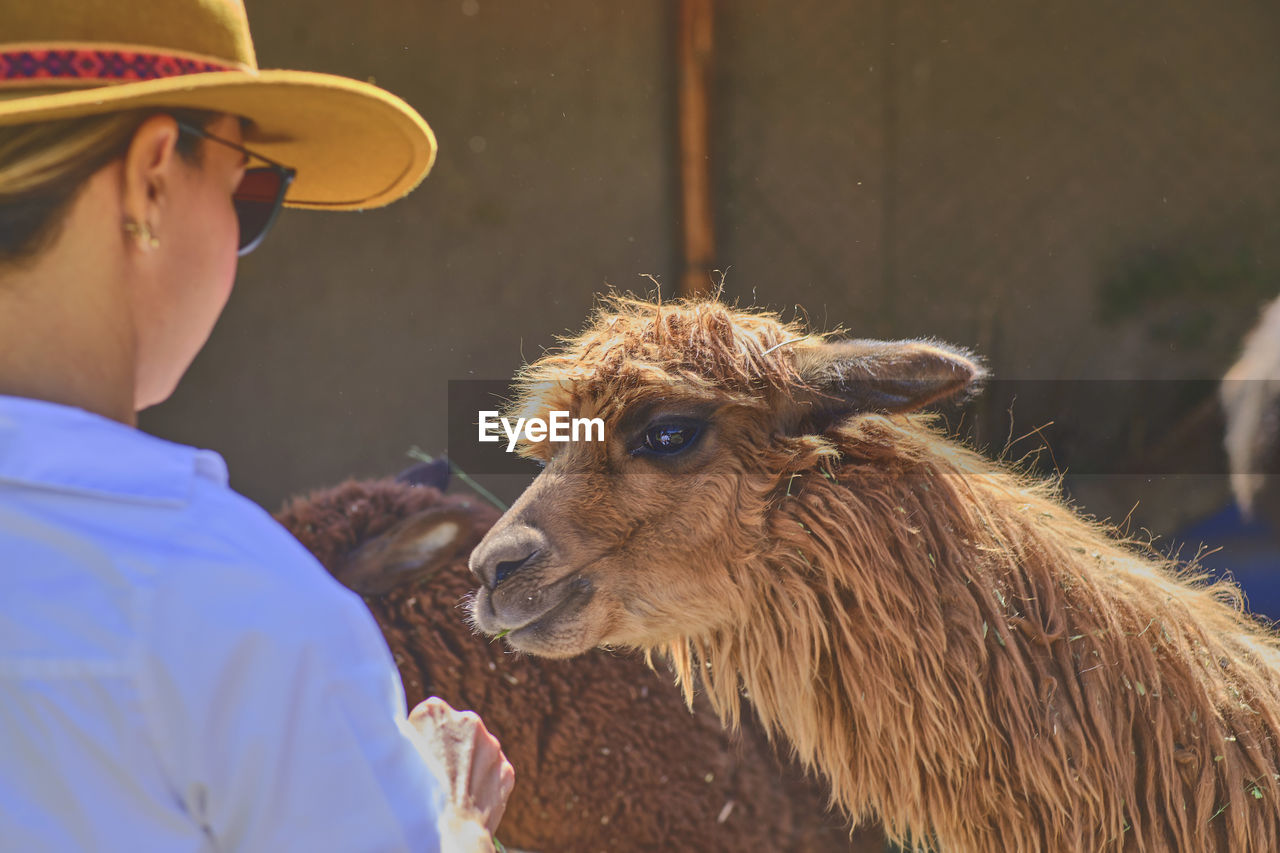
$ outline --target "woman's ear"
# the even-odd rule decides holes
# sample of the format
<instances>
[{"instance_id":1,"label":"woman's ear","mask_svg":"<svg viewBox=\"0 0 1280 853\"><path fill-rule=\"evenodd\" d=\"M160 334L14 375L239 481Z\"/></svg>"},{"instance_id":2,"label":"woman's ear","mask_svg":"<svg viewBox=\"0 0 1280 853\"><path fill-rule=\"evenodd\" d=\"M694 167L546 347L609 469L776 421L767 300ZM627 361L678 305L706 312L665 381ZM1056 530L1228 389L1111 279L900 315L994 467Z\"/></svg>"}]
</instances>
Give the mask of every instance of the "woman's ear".
<instances>
[{"instance_id":1,"label":"woman's ear","mask_svg":"<svg viewBox=\"0 0 1280 853\"><path fill-rule=\"evenodd\" d=\"M162 229L162 212L174 182L174 171L178 166L177 146L179 131L174 117L160 114L145 119L135 132L124 156L121 183L121 206L124 221L144 226L155 234Z\"/></svg>"},{"instance_id":2,"label":"woman's ear","mask_svg":"<svg viewBox=\"0 0 1280 853\"><path fill-rule=\"evenodd\" d=\"M843 340L800 346L795 351L795 368L802 382L793 395L799 419L820 429L845 417L866 413L906 413L972 389L988 374L978 359L966 351L936 341L922 340L895 341Z\"/></svg>"}]
</instances>

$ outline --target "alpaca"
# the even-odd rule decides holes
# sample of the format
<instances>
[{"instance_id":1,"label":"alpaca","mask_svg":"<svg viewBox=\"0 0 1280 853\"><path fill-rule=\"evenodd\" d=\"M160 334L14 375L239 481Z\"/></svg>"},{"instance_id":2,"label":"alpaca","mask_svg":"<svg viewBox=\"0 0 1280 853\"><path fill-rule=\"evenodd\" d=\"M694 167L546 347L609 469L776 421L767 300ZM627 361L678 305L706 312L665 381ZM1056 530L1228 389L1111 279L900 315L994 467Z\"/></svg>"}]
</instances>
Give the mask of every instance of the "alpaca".
<instances>
[{"instance_id":1,"label":"alpaca","mask_svg":"<svg viewBox=\"0 0 1280 853\"><path fill-rule=\"evenodd\" d=\"M1246 338L1240 358L1227 372L1220 387L1220 394L1226 419L1224 442L1229 462L1231 487L1237 503L1246 514L1252 514L1262 503L1263 515L1274 523L1280 520L1280 497L1274 488L1267 488L1269 473L1277 458L1277 434L1280 429L1280 298L1266 305L1257 325Z\"/></svg>"},{"instance_id":2,"label":"alpaca","mask_svg":"<svg viewBox=\"0 0 1280 853\"><path fill-rule=\"evenodd\" d=\"M1280 849L1280 645L1272 633L1241 612L1237 589L1209 581L1083 517L1062 502L1055 484L1038 482L947 439L918 408L972 389L985 372L970 354L931 341L834 340L762 311L741 311L710 300L660 305L614 296L604 301L586 330L525 368L517 380L512 413L529 416L556 410L605 419L605 441L522 444L546 468L472 553L471 568L481 583L473 602L475 624L523 652L563 659L597 646L633 649L668 660L690 703L699 688L727 727L737 726L743 694L763 724L827 781L833 799L855 822L877 816L896 842L945 851L1272 851Z\"/></svg>"},{"instance_id":3,"label":"alpaca","mask_svg":"<svg viewBox=\"0 0 1280 853\"><path fill-rule=\"evenodd\" d=\"M499 515L483 503L408 483L441 483L441 471L419 468L402 475L407 482L382 481L352 482L293 500L277 517L338 579L362 593L382 629L401 672L410 707L428 695L438 695L456 707L477 711L500 740L517 770L517 783L498 834L508 848L550 851L690 850L709 851L883 851L884 837L877 829L850 837L848 823L828 812L820 789L793 767L783 768L761 731L747 731L742 738L729 738L711 712L691 716L677 692L639 661L598 654L571 661L551 661L515 656L471 632L458 606L471 584L466 555Z\"/></svg>"}]
</instances>

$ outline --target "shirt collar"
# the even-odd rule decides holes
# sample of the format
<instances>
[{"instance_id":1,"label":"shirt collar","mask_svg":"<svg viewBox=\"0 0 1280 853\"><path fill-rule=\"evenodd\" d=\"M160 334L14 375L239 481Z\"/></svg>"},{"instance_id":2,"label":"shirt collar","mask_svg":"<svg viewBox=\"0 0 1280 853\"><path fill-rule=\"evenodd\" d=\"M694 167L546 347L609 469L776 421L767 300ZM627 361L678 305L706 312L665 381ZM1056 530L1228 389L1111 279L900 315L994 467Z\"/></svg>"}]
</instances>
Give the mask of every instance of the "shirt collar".
<instances>
[{"instance_id":1,"label":"shirt collar","mask_svg":"<svg viewBox=\"0 0 1280 853\"><path fill-rule=\"evenodd\" d=\"M216 453L169 442L85 410L39 400L0 396L0 480L51 488L168 502L187 502L198 478L226 487L228 478L225 461Z\"/></svg>"}]
</instances>

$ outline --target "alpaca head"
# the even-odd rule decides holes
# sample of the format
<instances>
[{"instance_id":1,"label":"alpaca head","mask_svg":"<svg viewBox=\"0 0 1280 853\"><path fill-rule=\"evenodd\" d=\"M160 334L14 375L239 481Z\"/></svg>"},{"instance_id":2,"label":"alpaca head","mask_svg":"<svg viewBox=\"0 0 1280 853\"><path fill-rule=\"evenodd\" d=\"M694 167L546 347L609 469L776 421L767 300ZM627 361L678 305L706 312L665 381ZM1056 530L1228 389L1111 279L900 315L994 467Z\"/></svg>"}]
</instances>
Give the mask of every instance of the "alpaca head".
<instances>
[{"instance_id":1,"label":"alpaca head","mask_svg":"<svg viewBox=\"0 0 1280 853\"><path fill-rule=\"evenodd\" d=\"M931 341L834 340L768 313L738 310L710 300L658 305L614 297L604 303L583 333L528 367L518 379L514 415L546 418L552 410L604 421L603 441L526 441L520 452L543 463L545 469L472 553L471 567L481 584L472 606L475 622L484 632L504 635L517 650L565 658L602 644L651 649L676 638L715 630L750 593L754 580L743 567L768 550L773 510L795 474L822 470L838 454L827 434L860 415L905 413L963 391L982 375L982 369L968 354Z\"/></svg>"}]
</instances>

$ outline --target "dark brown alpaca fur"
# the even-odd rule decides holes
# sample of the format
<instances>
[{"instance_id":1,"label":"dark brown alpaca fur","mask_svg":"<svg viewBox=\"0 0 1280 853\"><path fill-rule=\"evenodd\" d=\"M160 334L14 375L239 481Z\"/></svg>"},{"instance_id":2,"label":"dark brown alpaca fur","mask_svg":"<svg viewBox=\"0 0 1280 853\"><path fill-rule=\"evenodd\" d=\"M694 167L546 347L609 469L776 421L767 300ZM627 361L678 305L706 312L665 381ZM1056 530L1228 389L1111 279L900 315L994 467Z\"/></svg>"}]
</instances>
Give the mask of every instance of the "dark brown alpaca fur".
<instances>
[{"instance_id":1,"label":"dark brown alpaca fur","mask_svg":"<svg viewBox=\"0 0 1280 853\"><path fill-rule=\"evenodd\" d=\"M729 738L712 713L690 714L670 684L637 661L600 654L569 661L549 661L519 656L471 632L459 607L471 581L465 557L498 516L494 510L474 500L384 480L351 483L293 500L277 517L329 569L340 573L349 556L366 544L381 542L398 522L438 511L463 511L472 523L458 543L458 554L427 576L365 600L381 626L401 671L410 707L428 695L439 695L456 707L477 711L500 740L517 771L517 783L498 836L509 847L543 851L824 851L842 849L878 853L884 846L881 832L863 832L851 841L844 823L827 812L821 792L793 768L784 770L761 732L748 729L741 738ZM728 802L735 803L722 822L717 821Z\"/></svg>"},{"instance_id":2,"label":"dark brown alpaca fur","mask_svg":"<svg viewBox=\"0 0 1280 853\"><path fill-rule=\"evenodd\" d=\"M1052 484L1034 482L943 437L924 416L821 409L827 399L808 385L812 361L833 345L771 315L702 301L662 305L612 298L584 332L522 373L518 409L526 414L558 409L605 418L607 446L532 444L523 450L548 462L546 470L476 551L472 566L484 566L486 549L536 530L539 560L478 595L474 615L485 630L512 629L507 641L529 652L563 657L603 643L667 656L687 693L699 686L724 721L735 725L744 691L765 726L787 737L800 759L828 779L834 800L856 820L879 817L894 837L947 851L1272 851L1280 849L1280 657L1275 636L1240 612L1238 593L1127 542L1064 505ZM649 458L619 443L635 430L634 413L696 408L708 416L707 436L686 461ZM840 389L849 390L893 366L892 350L870 350L866 359L845 359ZM518 604L559 582L582 592L540 618ZM972 360L932 345L910 344L908 351L950 361L954 370L980 373Z\"/></svg>"}]
</instances>

